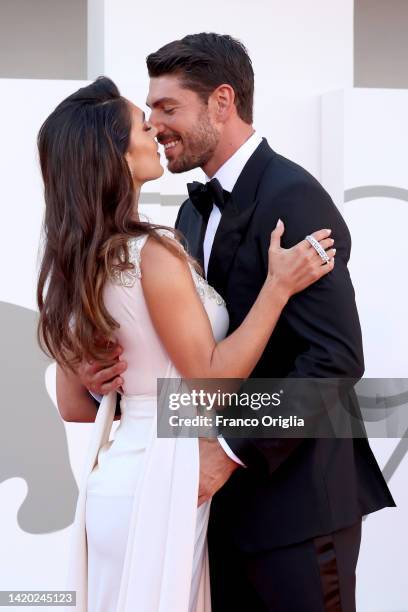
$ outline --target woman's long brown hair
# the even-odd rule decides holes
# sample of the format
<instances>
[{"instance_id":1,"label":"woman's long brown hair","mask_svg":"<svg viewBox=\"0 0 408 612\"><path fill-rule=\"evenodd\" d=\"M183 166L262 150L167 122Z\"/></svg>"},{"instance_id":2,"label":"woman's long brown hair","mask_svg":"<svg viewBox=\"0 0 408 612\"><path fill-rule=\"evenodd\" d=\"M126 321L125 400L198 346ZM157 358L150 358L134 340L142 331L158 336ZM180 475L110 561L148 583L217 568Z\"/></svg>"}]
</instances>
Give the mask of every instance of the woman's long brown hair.
<instances>
[{"instance_id":1,"label":"woman's long brown hair","mask_svg":"<svg viewBox=\"0 0 408 612\"><path fill-rule=\"evenodd\" d=\"M130 237L146 233L161 241L154 229L160 226L135 220L136 195L131 174L124 156L128 148L131 126L131 116L128 104L112 81L104 76L89 85L80 89L60 103L43 124L37 137L41 169L45 188L45 214L43 228L43 250L37 289L37 299L40 315L37 335L41 348L61 365L73 369L84 359L103 359L115 345L112 333L119 325L110 315L103 302L103 288L113 268L131 269L127 244Z\"/></svg>"}]
</instances>

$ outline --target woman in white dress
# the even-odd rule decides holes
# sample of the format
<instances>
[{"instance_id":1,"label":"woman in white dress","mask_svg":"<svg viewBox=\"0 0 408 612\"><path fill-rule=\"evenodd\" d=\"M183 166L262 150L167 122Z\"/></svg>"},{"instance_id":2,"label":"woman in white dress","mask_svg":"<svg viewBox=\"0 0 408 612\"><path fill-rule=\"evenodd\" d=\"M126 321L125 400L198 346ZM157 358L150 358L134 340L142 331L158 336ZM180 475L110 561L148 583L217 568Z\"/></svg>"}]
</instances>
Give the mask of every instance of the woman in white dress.
<instances>
[{"instance_id":1,"label":"woman in white dress","mask_svg":"<svg viewBox=\"0 0 408 612\"><path fill-rule=\"evenodd\" d=\"M203 279L195 262L186 253L174 231L140 220L137 207L140 189L144 182L160 177L163 172L155 138L156 130L146 122L143 112L120 95L115 85L107 78L101 78L64 100L41 126L38 141L45 192L44 248L38 285L39 337L42 347L57 360L57 400L62 417L68 421L95 422L79 495L73 530L68 586L76 592L76 610L83 612L209 612L211 608L206 539L210 501L197 506L199 471L198 439L179 438L157 438L157 378L246 378L255 366L289 297L334 269L334 249L327 229L313 234L331 258L326 266L306 240L288 251L279 247L284 225L280 222L272 234L268 274L263 288L243 324L227 338L228 316L224 301ZM115 414L116 392L105 395L98 410L87 390L78 382L77 369L84 360L105 360L115 346L121 345L127 368L120 380L121 415L114 439L109 438Z\"/></svg>"}]
</instances>

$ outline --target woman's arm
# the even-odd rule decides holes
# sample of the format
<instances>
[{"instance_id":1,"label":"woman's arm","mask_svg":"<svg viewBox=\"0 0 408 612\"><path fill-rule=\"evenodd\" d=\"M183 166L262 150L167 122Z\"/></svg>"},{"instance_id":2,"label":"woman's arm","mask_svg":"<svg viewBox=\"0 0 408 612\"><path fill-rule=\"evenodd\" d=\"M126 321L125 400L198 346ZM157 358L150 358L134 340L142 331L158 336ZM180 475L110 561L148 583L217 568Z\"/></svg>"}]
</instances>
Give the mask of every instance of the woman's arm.
<instances>
[{"instance_id":1,"label":"woman's arm","mask_svg":"<svg viewBox=\"0 0 408 612\"><path fill-rule=\"evenodd\" d=\"M198 296L186 260L175 255L154 240L149 240L143 249L142 266L142 284L145 297L153 323L170 357L180 374L186 379L247 378L262 354L285 305L292 295L308 286L333 269L334 261L324 266L314 249L305 241L290 249L281 249L280 238L284 230L282 222L272 234L269 256L269 273L257 299L240 327L231 335L217 344L214 338L210 322ZM313 234L326 250L333 245L327 229Z\"/></svg>"},{"instance_id":2,"label":"woman's arm","mask_svg":"<svg viewBox=\"0 0 408 612\"><path fill-rule=\"evenodd\" d=\"M142 284L146 301L155 327L174 364L184 378L246 378L259 360L280 315L290 296L310 285L333 269L334 260L324 267L314 250L304 241L290 249L280 249L280 240L283 230L283 223L273 234L269 256L269 273L260 294L241 326L232 334L220 343L216 344L209 320L195 289L191 273L185 259L178 257L156 241L150 239L143 249L142 272ZM111 391L110 385L120 386L123 381L120 376L126 368L126 363L113 358L106 369L101 369L101 364L94 364L83 379L89 380L86 386L80 383L80 377L57 366L57 403L62 418L67 421L80 422L94 422L97 411L96 405L87 388L98 389L102 394ZM333 244L326 229L314 234L325 250ZM334 251L327 251L330 256L334 256Z\"/></svg>"},{"instance_id":3,"label":"woman's arm","mask_svg":"<svg viewBox=\"0 0 408 612\"><path fill-rule=\"evenodd\" d=\"M91 396L87 388L81 384L77 375L57 365L56 384L57 406L63 420L70 422L94 422L97 414L97 407L96 402ZM115 420L120 419L120 415L116 415Z\"/></svg>"}]
</instances>

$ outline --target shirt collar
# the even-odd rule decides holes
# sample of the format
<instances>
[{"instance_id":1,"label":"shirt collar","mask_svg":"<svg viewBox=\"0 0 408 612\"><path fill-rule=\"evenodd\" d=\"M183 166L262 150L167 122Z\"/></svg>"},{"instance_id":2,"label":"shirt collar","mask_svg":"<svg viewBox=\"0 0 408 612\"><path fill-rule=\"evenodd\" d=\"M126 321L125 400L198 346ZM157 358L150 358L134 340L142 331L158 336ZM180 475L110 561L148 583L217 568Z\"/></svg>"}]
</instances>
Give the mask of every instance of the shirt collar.
<instances>
[{"instance_id":1,"label":"shirt collar","mask_svg":"<svg viewBox=\"0 0 408 612\"><path fill-rule=\"evenodd\" d=\"M212 178L216 178L220 183L223 189L231 193L245 165L254 152L262 141L262 137L257 134L255 131L218 170ZM207 183L211 179L206 176Z\"/></svg>"}]
</instances>

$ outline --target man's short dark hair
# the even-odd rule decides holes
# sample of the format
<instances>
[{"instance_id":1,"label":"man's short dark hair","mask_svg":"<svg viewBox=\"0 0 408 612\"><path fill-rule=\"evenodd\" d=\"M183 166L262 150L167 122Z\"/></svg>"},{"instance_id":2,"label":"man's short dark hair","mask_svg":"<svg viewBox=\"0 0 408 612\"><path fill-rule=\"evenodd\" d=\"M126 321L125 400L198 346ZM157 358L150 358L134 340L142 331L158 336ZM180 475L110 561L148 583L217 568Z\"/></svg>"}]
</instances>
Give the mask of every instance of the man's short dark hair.
<instances>
[{"instance_id":1,"label":"man's short dark hair","mask_svg":"<svg viewBox=\"0 0 408 612\"><path fill-rule=\"evenodd\" d=\"M183 86L194 91L207 103L210 95L217 87L223 84L228 84L234 89L236 106L239 117L248 124L253 124L253 114L254 74L251 61L245 46L239 41L228 35L221 35L213 33L201 33L186 36L182 39L174 41L167 44L146 58L149 77L157 77L169 74L174 74L180 76Z\"/></svg>"}]
</instances>

